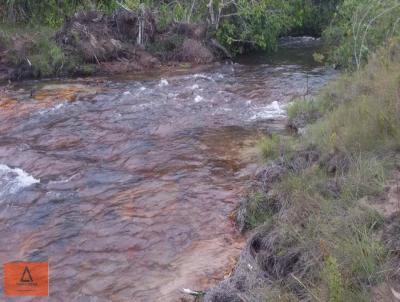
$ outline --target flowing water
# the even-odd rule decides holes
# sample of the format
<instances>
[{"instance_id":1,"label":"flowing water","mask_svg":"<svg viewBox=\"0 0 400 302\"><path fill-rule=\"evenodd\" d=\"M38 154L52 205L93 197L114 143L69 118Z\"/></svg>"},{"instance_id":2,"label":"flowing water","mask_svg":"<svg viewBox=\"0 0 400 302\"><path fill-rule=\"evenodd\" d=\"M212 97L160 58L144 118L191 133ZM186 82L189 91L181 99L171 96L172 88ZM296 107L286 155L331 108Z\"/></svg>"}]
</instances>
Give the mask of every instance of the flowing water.
<instances>
[{"instance_id":1,"label":"flowing water","mask_svg":"<svg viewBox=\"0 0 400 302\"><path fill-rule=\"evenodd\" d=\"M286 104L306 91L315 92L335 75L335 71L312 63L313 48L287 48L270 58L260 55L244 58L233 64L218 64L191 70L184 69L147 74L106 78L24 82L10 88L0 98L0 262L49 260L50 266L50 301L179 301L181 288L205 289L223 278L233 266L243 244L243 239L236 231L231 216L258 162L255 144L260 135L273 131L282 131Z\"/></svg>"}]
</instances>

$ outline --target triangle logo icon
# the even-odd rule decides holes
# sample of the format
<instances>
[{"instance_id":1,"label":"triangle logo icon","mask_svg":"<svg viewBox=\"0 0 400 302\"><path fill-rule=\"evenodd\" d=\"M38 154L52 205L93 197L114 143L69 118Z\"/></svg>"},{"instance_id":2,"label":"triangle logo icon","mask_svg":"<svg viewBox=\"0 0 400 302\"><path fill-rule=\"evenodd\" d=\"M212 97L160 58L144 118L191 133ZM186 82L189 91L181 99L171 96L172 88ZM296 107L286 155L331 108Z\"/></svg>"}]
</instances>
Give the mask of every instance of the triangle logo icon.
<instances>
[{"instance_id":1,"label":"triangle logo icon","mask_svg":"<svg viewBox=\"0 0 400 302\"><path fill-rule=\"evenodd\" d=\"M26 265L25 267L21 277L20 282L28 283L29 281L29 283L33 282L33 279L30 272L29 268Z\"/></svg>"}]
</instances>

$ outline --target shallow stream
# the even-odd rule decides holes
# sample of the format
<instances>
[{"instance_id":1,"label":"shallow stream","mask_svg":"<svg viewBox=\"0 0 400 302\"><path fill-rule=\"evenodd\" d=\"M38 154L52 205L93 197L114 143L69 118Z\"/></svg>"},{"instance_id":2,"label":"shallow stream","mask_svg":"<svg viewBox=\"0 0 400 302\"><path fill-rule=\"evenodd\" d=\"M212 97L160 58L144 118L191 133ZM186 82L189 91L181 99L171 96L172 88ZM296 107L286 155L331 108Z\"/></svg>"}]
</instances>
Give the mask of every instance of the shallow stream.
<instances>
[{"instance_id":1,"label":"shallow stream","mask_svg":"<svg viewBox=\"0 0 400 302\"><path fill-rule=\"evenodd\" d=\"M260 54L240 59L235 63L217 64L189 70L184 68L130 76L23 82L11 87L0 99L0 262L49 260L50 266L50 287L51 301L164 301L179 301L181 288L204 289L222 279L234 265L244 240L236 231L231 215L259 162L256 143L260 136L272 131L283 131L286 104L308 92L314 93L336 74L334 70L314 63L312 59L313 47L294 47L289 42L289 48L282 49L273 57Z\"/></svg>"}]
</instances>

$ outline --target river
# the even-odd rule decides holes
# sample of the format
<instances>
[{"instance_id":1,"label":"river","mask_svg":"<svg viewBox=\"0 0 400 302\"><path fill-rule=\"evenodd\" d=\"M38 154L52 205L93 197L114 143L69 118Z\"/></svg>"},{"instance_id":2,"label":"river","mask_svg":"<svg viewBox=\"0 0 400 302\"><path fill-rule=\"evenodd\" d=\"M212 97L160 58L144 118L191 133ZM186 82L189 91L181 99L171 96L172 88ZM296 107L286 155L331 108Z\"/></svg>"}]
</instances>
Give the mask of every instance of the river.
<instances>
[{"instance_id":1,"label":"river","mask_svg":"<svg viewBox=\"0 0 400 302\"><path fill-rule=\"evenodd\" d=\"M313 47L286 47L273 56L259 54L238 59L235 63L215 64L191 69L186 67L162 70L157 72L111 77L26 81L10 86L0 99L0 262L49 260L51 301L180 301L180 288L205 289L225 277L234 265L245 239L235 230L232 215L260 160L255 144L261 135L274 131L284 131L285 105L308 90L313 94L337 73L312 61Z\"/></svg>"}]
</instances>

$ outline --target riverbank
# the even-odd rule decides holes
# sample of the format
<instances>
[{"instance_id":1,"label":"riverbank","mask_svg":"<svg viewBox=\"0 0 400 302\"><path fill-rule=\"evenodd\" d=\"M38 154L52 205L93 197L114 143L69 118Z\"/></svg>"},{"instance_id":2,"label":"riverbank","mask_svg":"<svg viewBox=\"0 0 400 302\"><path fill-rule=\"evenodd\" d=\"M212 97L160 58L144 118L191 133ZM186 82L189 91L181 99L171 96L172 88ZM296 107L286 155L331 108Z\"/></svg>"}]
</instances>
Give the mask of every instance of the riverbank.
<instances>
[{"instance_id":1,"label":"riverbank","mask_svg":"<svg viewBox=\"0 0 400 302\"><path fill-rule=\"evenodd\" d=\"M21 27L2 25L0 32L0 81L67 76L80 76L120 74L155 69L165 66L171 66L188 65L192 66L211 63L229 55L227 50L208 34L209 27L205 24L173 23L161 30L157 28L155 20L151 13L145 13L142 17L131 11L121 9L112 14L107 14L97 11L89 11L77 13L73 16L68 18L59 30L50 29L42 26L32 27L25 26ZM136 26L140 17L145 30L141 30Z\"/></svg>"},{"instance_id":2,"label":"riverbank","mask_svg":"<svg viewBox=\"0 0 400 302\"><path fill-rule=\"evenodd\" d=\"M314 100L299 100L288 107L289 127L299 130L299 136L268 136L259 143L266 163L257 176L237 212L238 227L250 236L232 275L207 293L204 300L213 302L236 301L394 301L400 294L400 244L398 237L400 222L399 160L400 140L400 96L399 92L400 44L394 40L387 47L374 54L365 68L351 75L346 75L334 82Z\"/></svg>"}]
</instances>

